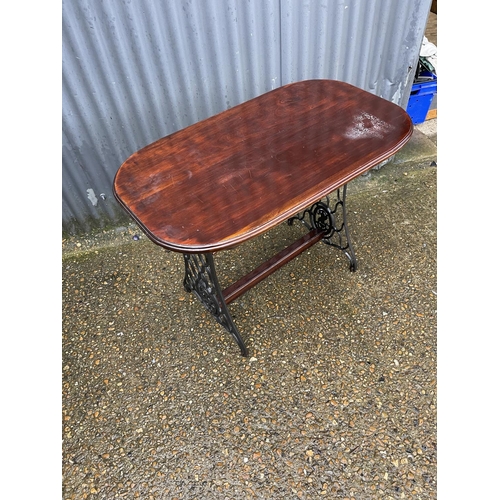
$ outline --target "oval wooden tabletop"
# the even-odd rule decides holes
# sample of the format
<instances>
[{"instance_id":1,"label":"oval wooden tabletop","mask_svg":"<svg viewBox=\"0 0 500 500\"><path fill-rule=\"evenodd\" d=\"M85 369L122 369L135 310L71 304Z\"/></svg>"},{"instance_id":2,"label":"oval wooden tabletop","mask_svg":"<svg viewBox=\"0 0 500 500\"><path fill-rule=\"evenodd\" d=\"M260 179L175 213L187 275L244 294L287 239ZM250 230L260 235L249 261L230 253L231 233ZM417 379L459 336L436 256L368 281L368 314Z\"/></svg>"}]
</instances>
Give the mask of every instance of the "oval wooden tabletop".
<instances>
[{"instance_id":1,"label":"oval wooden tabletop","mask_svg":"<svg viewBox=\"0 0 500 500\"><path fill-rule=\"evenodd\" d=\"M401 107L346 83L330 80L308 80L283 86L163 138L131 155L120 167L115 177L114 188L116 198L152 240L165 248L186 253L208 252L230 248L263 232L303 210L319 199L391 156L409 140L413 130L411 119Z\"/></svg>"}]
</instances>

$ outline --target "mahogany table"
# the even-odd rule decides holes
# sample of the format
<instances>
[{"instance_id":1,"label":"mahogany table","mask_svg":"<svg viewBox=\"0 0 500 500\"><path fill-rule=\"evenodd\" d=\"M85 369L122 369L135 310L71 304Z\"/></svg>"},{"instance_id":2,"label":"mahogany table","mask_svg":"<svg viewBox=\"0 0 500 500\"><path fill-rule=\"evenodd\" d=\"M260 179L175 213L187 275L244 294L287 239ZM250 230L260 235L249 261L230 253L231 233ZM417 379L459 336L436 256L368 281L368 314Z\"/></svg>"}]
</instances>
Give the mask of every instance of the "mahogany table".
<instances>
[{"instance_id":1,"label":"mahogany table","mask_svg":"<svg viewBox=\"0 0 500 500\"><path fill-rule=\"evenodd\" d=\"M158 140L131 155L117 171L114 182L114 194L119 202L152 241L166 249L183 253L185 266L184 289L195 294L217 321L234 337L244 356L248 356L248 350L227 306L235 299L305 250L320 241L338 248L347 256L352 271L356 270L357 264L347 225L346 208L347 183L391 156L409 140L413 130L411 119L402 108L382 98L343 82L330 80L308 80L285 85ZM214 252L230 249L286 221L290 224L299 220L309 231L304 236L250 273L223 290L219 284L213 257Z\"/></svg>"}]
</instances>

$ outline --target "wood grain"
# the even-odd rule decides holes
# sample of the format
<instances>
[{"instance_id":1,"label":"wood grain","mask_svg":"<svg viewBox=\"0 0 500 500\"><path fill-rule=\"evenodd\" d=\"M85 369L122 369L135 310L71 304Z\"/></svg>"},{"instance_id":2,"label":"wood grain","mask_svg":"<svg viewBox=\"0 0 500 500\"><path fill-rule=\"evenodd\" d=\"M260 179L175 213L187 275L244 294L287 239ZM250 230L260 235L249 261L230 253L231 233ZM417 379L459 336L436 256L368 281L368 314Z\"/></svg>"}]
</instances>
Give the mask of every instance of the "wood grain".
<instances>
[{"instance_id":1,"label":"wood grain","mask_svg":"<svg viewBox=\"0 0 500 500\"><path fill-rule=\"evenodd\" d=\"M346 83L330 80L308 80L283 86L163 138L136 152L121 165L115 177L114 190L116 198L153 241L166 248L185 253L209 252L230 248L270 229L391 156L409 140L413 130L411 119L401 107Z\"/></svg>"}]
</instances>

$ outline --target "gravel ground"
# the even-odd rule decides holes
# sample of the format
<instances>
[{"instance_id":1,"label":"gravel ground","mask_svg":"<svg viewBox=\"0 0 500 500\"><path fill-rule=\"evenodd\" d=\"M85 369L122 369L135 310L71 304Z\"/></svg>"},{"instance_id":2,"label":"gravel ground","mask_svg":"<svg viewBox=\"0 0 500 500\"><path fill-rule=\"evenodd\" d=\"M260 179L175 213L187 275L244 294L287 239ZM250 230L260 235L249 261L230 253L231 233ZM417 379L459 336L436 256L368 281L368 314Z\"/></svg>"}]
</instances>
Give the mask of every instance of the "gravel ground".
<instances>
[{"instance_id":1,"label":"gravel ground","mask_svg":"<svg viewBox=\"0 0 500 500\"><path fill-rule=\"evenodd\" d=\"M328 498L351 499L436 498L436 166L428 160L417 162L395 162L351 183L347 198L350 227L360 269L351 274L345 255L327 245L317 244L228 306L251 352L243 359L235 342L182 287L183 257L152 244L133 224L92 238L63 241L62 434L62 499L236 499L243 498L290 499ZM304 228L283 224L261 237L215 257L223 287L304 233Z\"/></svg>"}]
</instances>

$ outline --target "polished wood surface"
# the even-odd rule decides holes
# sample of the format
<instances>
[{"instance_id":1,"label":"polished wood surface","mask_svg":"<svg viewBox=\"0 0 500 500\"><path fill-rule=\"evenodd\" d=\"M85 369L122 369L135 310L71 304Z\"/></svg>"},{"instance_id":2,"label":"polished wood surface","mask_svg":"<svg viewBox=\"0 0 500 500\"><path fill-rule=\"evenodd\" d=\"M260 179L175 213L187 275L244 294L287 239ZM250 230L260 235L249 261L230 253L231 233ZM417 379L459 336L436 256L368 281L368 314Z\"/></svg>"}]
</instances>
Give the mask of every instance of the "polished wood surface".
<instances>
[{"instance_id":1,"label":"polished wood surface","mask_svg":"<svg viewBox=\"0 0 500 500\"><path fill-rule=\"evenodd\" d=\"M122 164L115 177L114 188L116 198L155 243L172 250L187 253L209 252L230 248L263 232L303 210L319 199L391 156L409 140L413 129L411 119L401 107L346 83L330 80L311 80L294 83L281 87L165 137L136 152Z\"/></svg>"}]
</instances>

